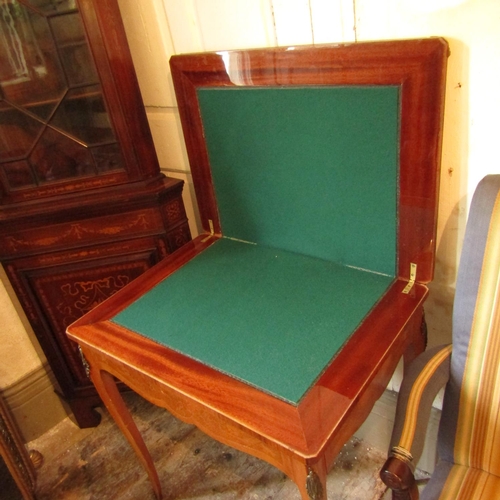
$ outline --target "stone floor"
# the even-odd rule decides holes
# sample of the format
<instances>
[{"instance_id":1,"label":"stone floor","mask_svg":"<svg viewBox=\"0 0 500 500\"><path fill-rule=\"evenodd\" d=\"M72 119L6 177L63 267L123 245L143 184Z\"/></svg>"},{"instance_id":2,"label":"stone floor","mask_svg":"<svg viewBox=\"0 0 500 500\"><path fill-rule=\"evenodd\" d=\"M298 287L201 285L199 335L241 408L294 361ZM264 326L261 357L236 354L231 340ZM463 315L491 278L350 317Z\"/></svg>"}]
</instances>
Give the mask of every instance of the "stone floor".
<instances>
[{"instance_id":1,"label":"stone floor","mask_svg":"<svg viewBox=\"0 0 500 500\"><path fill-rule=\"evenodd\" d=\"M165 500L209 500L301 500L297 488L282 472L264 462L214 441L192 426L180 422L165 411L150 404L135 394L127 394L126 400L143 435L158 470ZM108 499L133 500L154 500L154 495L146 475L128 444L106 412L102 411L102 423L95 429L79 430L68 418L28 446L43 453L44 462L38 473L37 500L104 500ZM338 500L376 500L384 498L385 487L378 478L378 472L385 459L383 453L367 446L361 441L353 439L345 445L328 477L328 498ZM0 499L4 499L0 490Z\"/></svg>"}]
</instances>

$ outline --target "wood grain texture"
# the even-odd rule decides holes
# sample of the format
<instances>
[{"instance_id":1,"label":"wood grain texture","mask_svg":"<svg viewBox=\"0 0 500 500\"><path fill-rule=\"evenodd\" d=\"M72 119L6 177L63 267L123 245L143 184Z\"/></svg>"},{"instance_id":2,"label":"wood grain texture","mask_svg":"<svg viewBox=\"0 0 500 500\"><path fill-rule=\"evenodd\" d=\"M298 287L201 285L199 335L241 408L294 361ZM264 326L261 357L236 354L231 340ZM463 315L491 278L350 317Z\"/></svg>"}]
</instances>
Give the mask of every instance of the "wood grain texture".
<instances>
[{"instance_id":1,"label":"wood grain texture","mask_svg":"<svg viewBox=\"0 0 500 500\"><path fill-rule=\"evenodd\" d=\"M422 285L416 285L410 295L401 294L404 282L398 280L337 356L322 376L297 406L282 401L115 324L107 320L144 290L172 272L172 265L164 261L153 272L149 271L90 313L91 321L86 316L69 328L69 336L79 343L93 371L110 373L150 401L166 408L182 420L194 424L217 440L265 460L282 470L302 488L309 469L315 470L319 477L324 479L329 468L345 442L362 423L385 388L401 356L405 354L408 359L424 349L425 339L421 336L422 306L428 290ZM196 246L207 245L199 239L173 255L179 267Z\"/></svg>"}]
</instances>

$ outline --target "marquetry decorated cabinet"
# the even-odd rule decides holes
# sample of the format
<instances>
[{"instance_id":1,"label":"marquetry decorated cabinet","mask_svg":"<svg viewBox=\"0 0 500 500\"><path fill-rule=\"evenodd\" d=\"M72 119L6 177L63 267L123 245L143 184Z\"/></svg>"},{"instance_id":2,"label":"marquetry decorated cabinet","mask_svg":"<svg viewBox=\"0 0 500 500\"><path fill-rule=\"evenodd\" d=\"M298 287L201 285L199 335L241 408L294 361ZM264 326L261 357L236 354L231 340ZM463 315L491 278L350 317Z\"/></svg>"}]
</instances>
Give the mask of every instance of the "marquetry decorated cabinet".
<instances>
[{"instance_id":1,"label":"marquetry decorated cabinet","mask_svg":"<svg viewBox=\"0 0 500 500\"><path fill-rule=\"evenodd\" d=\"M69 404L80 427L97 425L100 416L93 409L100 401L86 374L76 345L67 339L65 331L69 324L191 239L182 200L182 182L161 175L116 0L6 0L0 7L0 260L23 307L56 377L64 398Z\"/></svg>"}]
</instances>

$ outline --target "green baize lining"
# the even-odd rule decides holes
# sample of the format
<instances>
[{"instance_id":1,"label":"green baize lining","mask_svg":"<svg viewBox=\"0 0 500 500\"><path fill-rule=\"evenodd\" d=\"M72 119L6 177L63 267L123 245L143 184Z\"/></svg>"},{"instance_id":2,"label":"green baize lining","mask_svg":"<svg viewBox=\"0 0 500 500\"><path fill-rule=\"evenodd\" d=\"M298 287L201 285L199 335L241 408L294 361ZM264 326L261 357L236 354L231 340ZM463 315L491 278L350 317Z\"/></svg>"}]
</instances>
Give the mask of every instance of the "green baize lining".
<instances>
[{"instance_id":1,"label":"green baize lining","mask_svg":"<svg viewBox=\"0 0 500 500\"><path fill-rule=\"evenodd\" d=\"M114 317L112 321L196 360L282 399L297 404L339 350L392 283L393 277L339 265L328 261L272 248L222 238L216 242Z\"/></svg>"}]
</instances>

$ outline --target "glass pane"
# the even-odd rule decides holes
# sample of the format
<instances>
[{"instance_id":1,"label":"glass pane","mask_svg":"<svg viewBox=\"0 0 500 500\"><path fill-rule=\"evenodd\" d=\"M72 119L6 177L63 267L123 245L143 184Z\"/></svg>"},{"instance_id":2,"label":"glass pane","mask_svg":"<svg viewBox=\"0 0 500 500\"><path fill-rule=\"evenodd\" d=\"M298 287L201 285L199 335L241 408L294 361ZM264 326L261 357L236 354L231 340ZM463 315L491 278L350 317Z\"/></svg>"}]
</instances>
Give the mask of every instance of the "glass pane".
<instances>
[{"instance_id":1,"label":"glass pane","mask_svg":"<svg viewBox=\"0 0 500 500\"><path fill-rule=\"evenodd\" d=\"M46 14L50 14L64 12L69 10L73 10L77 8L77 0L26 0L25 4L26 3L31 5L37 8Z\"/></svg>"},{"instance_id":2,"label":"glass pane","mask_svg":"<svg viewBox=\"0 0 500 500\"><path fill-rule=\"evenodd\" d=\"M83 25L78 13L71 13L52 18L50 21L54 38L59 49L61 59L68 81L70 87L83 84L90 84L98 82L98 78L85 36Z\"/></svg>"},{"instance_id":3,"label":"glass pane","mask_svg":"<svg viewBox=\"0 0 500 500\"><path fill-rule=\"evenodd\" d=\"M68 138L57 131L47 128L43 134L29 159L37 175L39 182L44 183L57 181L79 177L87 176L95 174L95 170L91 156L87 148Z\"/></svg>"},{"instance_id":4,"label":"glass pane","mask_svg":"<svg viewBox=\"0 0 500 500\"><path fill-rule=\"evenodd\" d=\"M0 161L6 161L24 157L29 153L33 146L44 125L31 117L12 107L0 100Z\"/></svg>"},{"instance_id":5,"label":"glass pane","mask_svg":"<svg viewBox=\"0 0 500 500\"><path fill-rule=\"evenodd\" d=\"M117 143L114 144L93 148L92 152L97 169L99 173L104 173L110 171L116 170L123 169L123 161L120 149Z\"/></svg>"},{"instance_id":6,"label":"glass pane","mask_svg":"<svg viewBox=\"0 0 500 500\"><path fill-rule=\"evenodd\" d=\"M20 161L18 162L6 163L3 167L5 176L7 180L8 184L11 189L16 189L26 187L30 187L35 186L35 182L32 173L31 169L27 161Z\"/></svg>"},{"instance_id":7,"label":"glass pane","mask_svg":"<svg viewBox=\"0 0 500 500\"><path fill-rule=\"evenodd\" d=\"M66 89L65 79L46 17L37 14L14 0L0 3L0 33L2 39L0 45L0 83L5 99L32 112L42 118L48 118Z\"/></svg>"},{"instance_id":8,"label":"glass pane","mask_svg":"<svg viewBox=\"0 0 500 500\"><path fill-rule=\"evenodd\" d=\"M50 124L66 132L87 145L92 145L115 141L114 135L104 103L99 85L94 85L76 89L70 90L65 97L51 121Z\"/></svg>"},{"instance_id":9,"label":"glass pane","mask_svg":"<svg viewBox=\"0 0 500 500\"><path fill-rule=\"evenodd\" d=\"M94 62L76 0L0 0L0 181L4 191L33 188L41 184L95 175L124 169L125 165L107 111Z\"/></svg>"}]
</instances>

